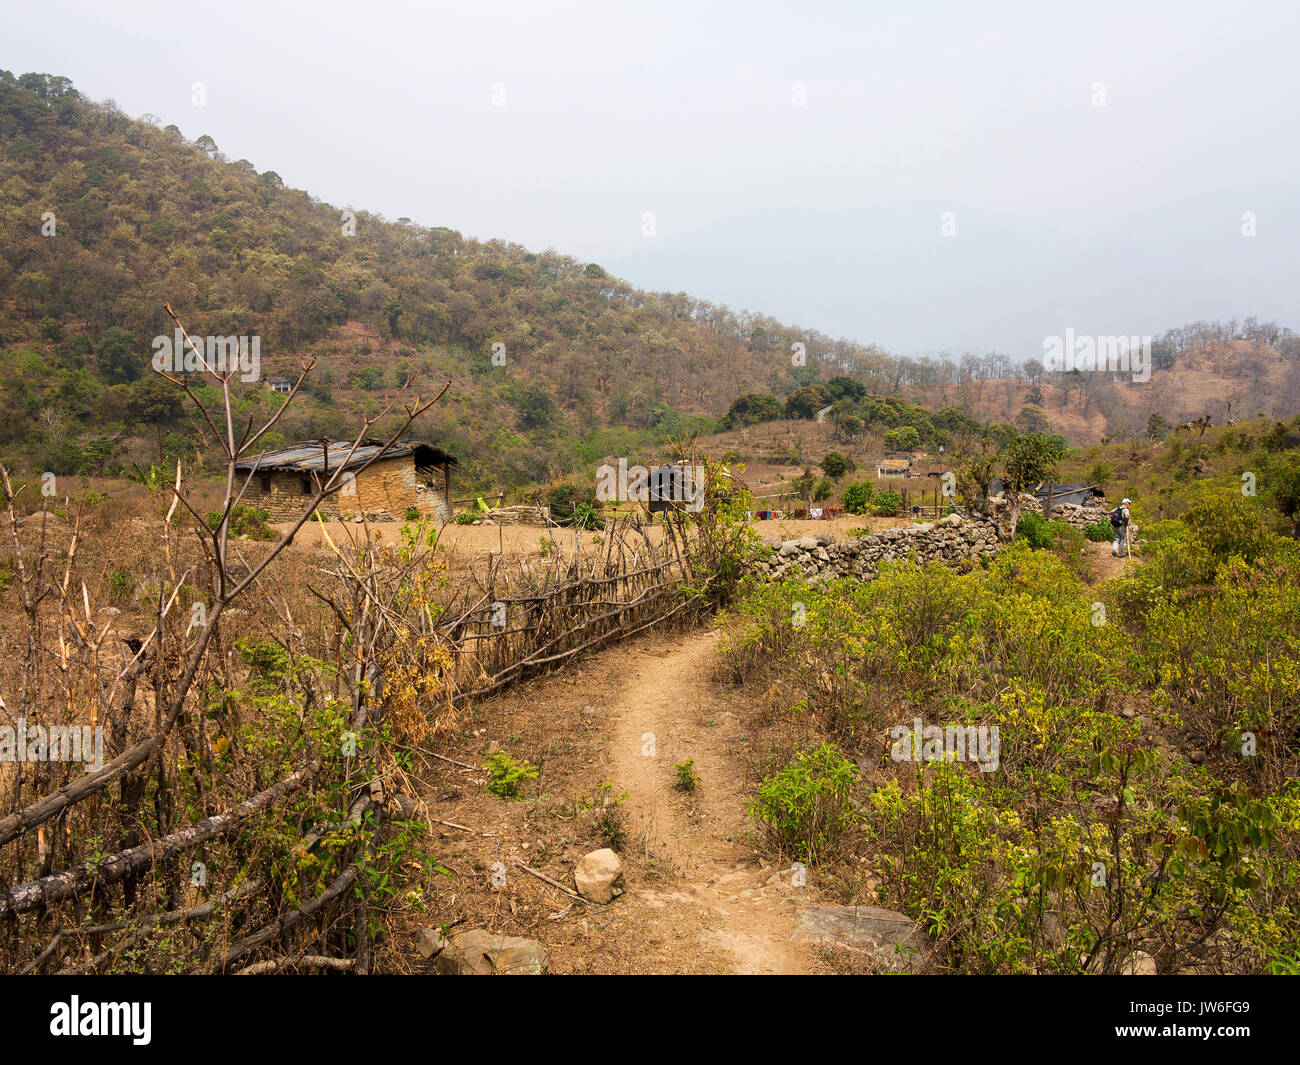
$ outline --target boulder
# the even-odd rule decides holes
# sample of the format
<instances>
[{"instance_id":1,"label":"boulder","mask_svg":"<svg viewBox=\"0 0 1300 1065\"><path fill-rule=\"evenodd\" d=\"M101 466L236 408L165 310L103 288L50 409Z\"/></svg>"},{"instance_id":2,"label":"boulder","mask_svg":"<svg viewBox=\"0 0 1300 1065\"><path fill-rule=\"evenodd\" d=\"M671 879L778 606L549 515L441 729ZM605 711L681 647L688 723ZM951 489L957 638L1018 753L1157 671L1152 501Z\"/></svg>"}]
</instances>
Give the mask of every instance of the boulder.
<instances>
[{"instance_id":1,"label":"boulder","mask_svg":"<svg viewBox=\"0 0 1300 1065\"><path fill-rule=\"evenodd\" d=\"M415 941L417 949L423 958L427 959L440 953L447 946L447 938L440 928L422 928L416 934Z\"/></svg>"},{"instance_id":2,"label":"boulder","mask_svg":"<svg viewBox=\"0 0 1300 1065\"><path fill-rule=\"evenodd\" d=\"M1137 951L1121 964L1120 975L1157 975L1156 962L1152 956L1142 951Z\"/></svg>"},{"instance_id":3,"label":"boulder","mask_svg":"<svg viewBox=\"0 0 1300 1065\"><path fill-rule=\"evenodd\" d=\"M612 849L604 848L590 853L583 857L575 868L574 876L577 893L584 898L597 903L606 904L625 892L625 888L621 861Z\"/></svg>"},{"instance_id":4,"label":"boulder","mask_svg":"<svg viewBox=\"0 0 1300 1065\"><path fill-rule=\"evenodd\" d=\"M435 963L436 971L443 975L540 975L548 972L548 958L546 948L536 940L493 933L483 929L475 929L453 936L438 955Z\"/></svg>"},{"instance_id":5,"label":"boulder","mask_svg":"<svg viewBox=\"0 0 1300 1065\"><path fill-rule=\"evenodd\" d=\"M866 954L879 963L882 969L918 971L924 967L931 949L928 939L918 923L903 913L875 907L826 906L801 911L798 915L793 939L827 944Z\"/></svg>"}]
</instances>

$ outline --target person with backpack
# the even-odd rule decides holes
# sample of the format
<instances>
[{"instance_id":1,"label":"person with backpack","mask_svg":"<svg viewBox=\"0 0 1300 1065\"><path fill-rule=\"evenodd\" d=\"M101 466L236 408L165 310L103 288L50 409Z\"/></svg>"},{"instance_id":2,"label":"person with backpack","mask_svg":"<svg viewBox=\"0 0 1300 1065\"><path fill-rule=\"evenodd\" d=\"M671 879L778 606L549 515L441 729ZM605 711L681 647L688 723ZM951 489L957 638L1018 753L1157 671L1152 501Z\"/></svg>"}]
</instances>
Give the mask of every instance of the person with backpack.
<instances>
[{"instance_id":1,"label":"person with backpack","mask_svg":"<svg viewBox=\"0 0 1300 1065\"><path fill-rule=\"evenodd\" d=\"M1115 535L1111 554L1116 557L1121 557L1128 546L1128 530L1130 518L1129 507L1132 501L1125 497L1119 506L1109 515L1109 520Z\"/></svg>"}]
</instances>

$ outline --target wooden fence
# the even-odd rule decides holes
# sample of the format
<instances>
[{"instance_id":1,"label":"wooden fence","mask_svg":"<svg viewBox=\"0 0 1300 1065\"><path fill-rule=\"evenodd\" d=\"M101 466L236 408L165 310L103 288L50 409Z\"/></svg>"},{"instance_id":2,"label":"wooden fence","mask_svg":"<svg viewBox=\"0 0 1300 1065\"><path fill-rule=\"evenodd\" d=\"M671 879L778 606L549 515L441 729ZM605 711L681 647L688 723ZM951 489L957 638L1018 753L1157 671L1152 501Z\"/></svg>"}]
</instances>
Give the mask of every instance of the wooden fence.
<instances>
[{"instance_id":1,"label":"wooden fence","mask_svg":"<svg viewBox=\"0 0 1300 1065\"><path fill-rule=\"evenodd\" d=\"M563 531L548 562L542 565L504 556L490 556L482 567L471 571L474 595L469 607L451 613L437 630L454 650L459 663L456 702L486 695L529 675L552 668L581 653L627 637L668 620L704 610L702 590L692 587L684 542L673 527L661 525L664 535L657 544L636 515L607 522L599 548L584 550L581 537L573 537L571 548L565 548Z\"/></svg>"},{"instance_id":2,"label":"wooden fence","mask_svg":"<svg viewBox=\"0 0 1300 1065\"><path fill-rule=\"evenodd\" d=\"M381 741L343 768L323 768L319 752L286 774L185 824L175 819L147 838L121 836L130 846L61 868L44 860L39 877L0 886L0 930L5 930L0 972L112 972L130 952L147 950L152 939L208 921L223 922L228 932L211 942L190 932L186 969L213 972L269 972L289 968L371 970L363 872L384 837L395 783L384 767L388 759ZM635 516L609 521L596 548L558 529L547 557L493 556L458 573L439 603L411 597L411 590L438 562L438 551L403 551L371 540L355 552L337 545L338 570L315 594L338 620L333 695L322 689L307 698L352 702L346 727L358 734L391 723L401 676L428 675L431 656L447 663L440 697L457 706L653 626L707 612L708 579L695 580L681 523L666 522L649 529ZM254 866L240 882L222 882L203 902L171 891L143 891L154 876L169 884L182 883L196 849L232 845L275 817L282 826L286 801L331 794L341 788L356 797L334 825L320 819L306 828L292 852L305 857L328 840L352 839L299 901L266 889L272 867ZM122 780L120 797L134 794L175 760L203 765L212 750L195 703L177 701L167 722L119 752L101 769L0 816L0 846L11 845L12 871L30 867L33 836L45 853L46 823L85 807L88 825L105 800L107 784ZM138 654L128 670L172 669L154 657ZM418 713L436 718L439 708L422 695ZM206 662L199 647L190 667Z\"/></svg>"}]
</instances>

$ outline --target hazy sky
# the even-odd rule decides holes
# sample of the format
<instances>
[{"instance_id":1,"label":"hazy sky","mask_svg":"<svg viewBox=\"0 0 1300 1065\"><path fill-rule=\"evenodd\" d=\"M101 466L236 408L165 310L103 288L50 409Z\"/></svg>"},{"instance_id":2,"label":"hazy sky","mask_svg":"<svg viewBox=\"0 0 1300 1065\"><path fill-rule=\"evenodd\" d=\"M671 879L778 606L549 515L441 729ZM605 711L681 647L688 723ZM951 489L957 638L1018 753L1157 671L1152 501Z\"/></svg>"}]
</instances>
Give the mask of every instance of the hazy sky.
<instances>
[{"instance_id":1,"label":"hazy sky","mask_svg":"<svg viewBox=\"0 0 1300 1065\"><path fill-rule=\"evenodd\" d=\"M1012 216L1086 228L1225 187L1290 185L1300 180L1300 17L1295 2L1002 2L620 3L426 3L122 2L6 4L0 64L16 73L31 70L68 75L85 95L178 125L188 138L210 133L229 160L242 157L329 202L594 259L621 257L727 217L766 207L850 208L907 200L950 201ZM644 212L655 213L655 236L642 235ZM193 104L194 82L204 83L206 106Z\"/></svg>"}]
</instances>

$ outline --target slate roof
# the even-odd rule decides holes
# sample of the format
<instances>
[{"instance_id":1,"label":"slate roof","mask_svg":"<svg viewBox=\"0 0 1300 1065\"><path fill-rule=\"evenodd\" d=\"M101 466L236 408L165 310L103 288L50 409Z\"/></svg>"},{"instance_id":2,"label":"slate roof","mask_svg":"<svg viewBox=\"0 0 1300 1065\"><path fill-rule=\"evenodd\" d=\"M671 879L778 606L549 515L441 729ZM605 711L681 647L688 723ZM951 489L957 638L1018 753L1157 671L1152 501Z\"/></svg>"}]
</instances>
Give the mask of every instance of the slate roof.
<instances>
[{"instance_id":1,"label":"slate roof","mask_svg":"<svg viewBox=\"0 0 1300 1065\"><path fill-rule=\"evenodd\" d=\"M321 441L298 443L282 449L246 459L235 467L240 472L284 472L295 473L318 472L357 468L378 457L384 460L413 456L415 467L447 466L459 464L456 457L430 444L419 442L399 442L386 447L383 440L365 439L353 451L351 442L328 442L328 453Z\"/></svg>"}]
</instances>

